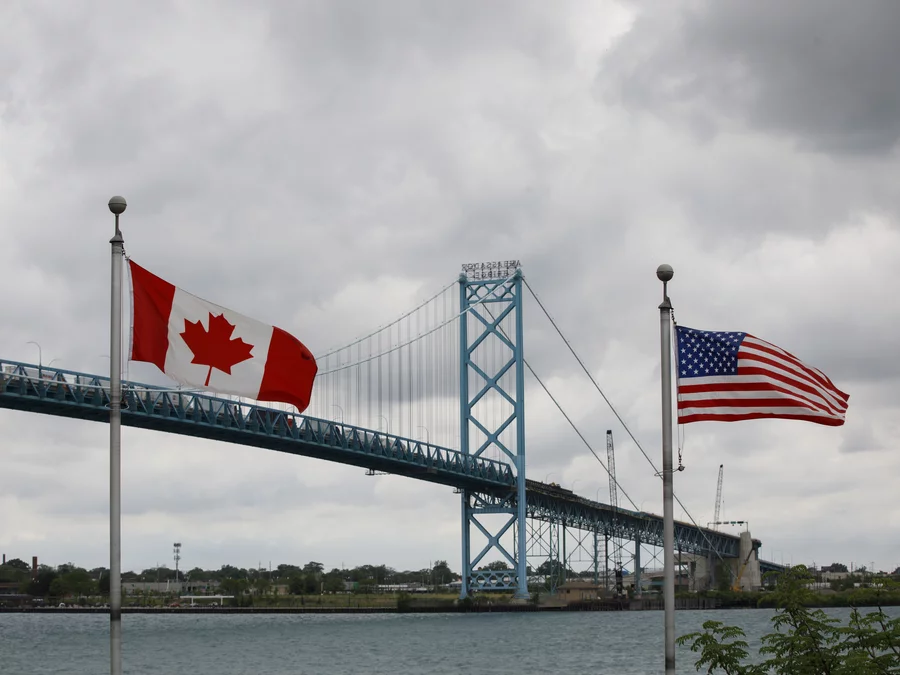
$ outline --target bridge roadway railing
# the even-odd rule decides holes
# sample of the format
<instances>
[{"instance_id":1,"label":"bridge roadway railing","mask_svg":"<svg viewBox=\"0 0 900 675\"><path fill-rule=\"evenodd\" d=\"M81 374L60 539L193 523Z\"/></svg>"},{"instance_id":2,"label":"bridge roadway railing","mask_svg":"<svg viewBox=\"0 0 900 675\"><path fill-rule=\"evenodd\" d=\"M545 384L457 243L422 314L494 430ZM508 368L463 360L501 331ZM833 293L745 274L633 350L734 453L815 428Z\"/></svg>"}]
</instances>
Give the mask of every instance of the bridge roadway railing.
<instances>
[{"instance_id":1,"label":"bridge roadway railing","mask_svg":"<svg viewBox=\"0 0 900 675\"><path fill-rule=\"evenodd\" d=\"M509 464L485 458L476 458L454 450L351 425L318 419L250 403L200 393L123 381L122 421L124 425L264 448L383 471L456 487L489 492L514 488L516 479ZM108 423L109 415L109 379L105 377L24 363L0 360L0 407Z\"/></svg>"}]
</instances>

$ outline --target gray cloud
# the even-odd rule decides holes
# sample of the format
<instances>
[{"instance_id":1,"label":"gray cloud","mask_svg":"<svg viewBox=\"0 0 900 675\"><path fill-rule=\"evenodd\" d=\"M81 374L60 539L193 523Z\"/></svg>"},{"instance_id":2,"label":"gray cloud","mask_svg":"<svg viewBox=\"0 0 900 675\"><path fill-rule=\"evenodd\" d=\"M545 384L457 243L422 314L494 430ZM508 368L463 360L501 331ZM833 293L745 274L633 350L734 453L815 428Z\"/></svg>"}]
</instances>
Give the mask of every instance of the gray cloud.
<instances>
[{"instance_id":1,"label":"gray cloud","mask_svg":"<svg viewBox=\"0 0 900 675\"><path fill-rule=\"evenodd\" d=\"M900 100L891 66L900 58L900 49L894 37L900 25L900 8L884 0L848 4L837 0L752 4L703 1L662 10L657 6L641 6L644 12L604 66L601 78L609 77L610 93L627 104L655 115L660 110L676 113L701 136L715 135L725 118L796 139L800 149L839 155L883 155L891 153L900 132Z\"/></svg>"}]
</instances>

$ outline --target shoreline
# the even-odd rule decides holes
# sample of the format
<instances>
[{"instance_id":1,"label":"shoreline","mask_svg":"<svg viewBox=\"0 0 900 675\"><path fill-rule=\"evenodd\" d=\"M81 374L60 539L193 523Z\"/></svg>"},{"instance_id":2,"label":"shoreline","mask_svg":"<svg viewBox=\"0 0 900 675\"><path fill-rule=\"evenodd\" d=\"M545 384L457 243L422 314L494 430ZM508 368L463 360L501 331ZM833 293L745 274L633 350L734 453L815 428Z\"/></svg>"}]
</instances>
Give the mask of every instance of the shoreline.
<instances>
[{"instance_id":1,"label":"shoreline","mask_svg":"<svg viewBox=\"0 0 900 675\"><path fill-rule=\"evenodd\" d=\"M122 607L122 614L382 614L451 613L565 612L586 611L629 611L627 606L580 606L576 605L560 606L537 606L530 604L495 604L489 605L454 606L450 605L423 606L406 608L388 607L209 607ZM54 614L109 614L109 608L99 607L0 607L0 614L9 613Z\"/></svg>"}]
</instances>

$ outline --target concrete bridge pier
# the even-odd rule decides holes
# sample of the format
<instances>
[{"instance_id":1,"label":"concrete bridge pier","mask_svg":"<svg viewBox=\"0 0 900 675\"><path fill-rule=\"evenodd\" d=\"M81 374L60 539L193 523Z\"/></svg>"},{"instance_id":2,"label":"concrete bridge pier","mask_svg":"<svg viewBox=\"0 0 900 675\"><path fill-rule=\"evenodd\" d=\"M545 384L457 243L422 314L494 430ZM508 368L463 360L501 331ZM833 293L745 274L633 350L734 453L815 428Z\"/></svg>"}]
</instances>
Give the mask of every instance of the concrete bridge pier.
<instances>
[{"instance_id":1,"label":"concrete bridge pier","mask_svg":"<svg viewBox=\"0 0 900 675\"><path fill-rule=\"evenodd\" d=\"M758 552L754 546L752 538L749 531L743 531L740 536L740 554L738 559L732 561L733 571L742 591L756 591L762 586L762 580L758 556Z\"/></svg>"},{"instance_id":2,"label":"concrete bridge pier","mask_svg":"<svg viewBox=\"0 0 900 675\"><path fill-rule=\"evenodd\" d=\"M716 590L720 581L726 581L731 588L737 583L743 592L758 590L762 585L762 579L757 550L749 530L740 534L739 554L738 558L725 558L728 569L725 580L719 579L720 560L713 554L695 559L693 574L698 591Z\"/></svg>"}]
</instances>

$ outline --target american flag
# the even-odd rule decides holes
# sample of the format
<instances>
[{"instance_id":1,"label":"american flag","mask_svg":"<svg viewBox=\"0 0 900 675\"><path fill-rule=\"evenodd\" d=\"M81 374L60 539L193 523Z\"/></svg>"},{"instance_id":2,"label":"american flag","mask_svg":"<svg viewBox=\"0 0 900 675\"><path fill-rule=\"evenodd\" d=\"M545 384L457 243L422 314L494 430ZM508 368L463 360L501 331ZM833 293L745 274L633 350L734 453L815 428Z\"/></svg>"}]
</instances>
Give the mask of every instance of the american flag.
<instances>
[{"instance_id":1,"label":"american flag","mask_svg":"<svg viewBox=\"0 0 900 675\"><path fill-rule=\"evenodd\" d=\"M735 421L764 418L781 418L802 420L830 426L839 426L844 423L849 396L837 388L821 371L805 364L787 351L747 333L707 331L677 326L678 423L705 421Z\"/></svg>"}]
</instances>

